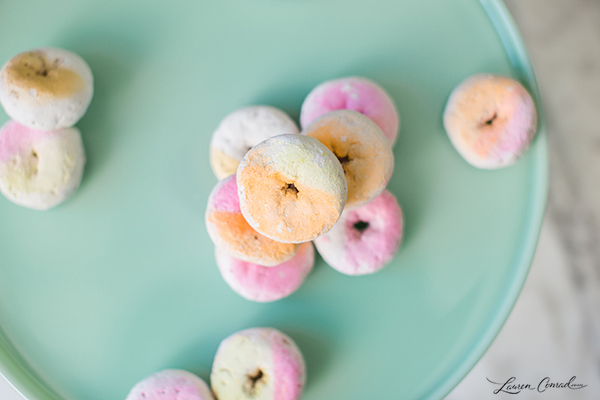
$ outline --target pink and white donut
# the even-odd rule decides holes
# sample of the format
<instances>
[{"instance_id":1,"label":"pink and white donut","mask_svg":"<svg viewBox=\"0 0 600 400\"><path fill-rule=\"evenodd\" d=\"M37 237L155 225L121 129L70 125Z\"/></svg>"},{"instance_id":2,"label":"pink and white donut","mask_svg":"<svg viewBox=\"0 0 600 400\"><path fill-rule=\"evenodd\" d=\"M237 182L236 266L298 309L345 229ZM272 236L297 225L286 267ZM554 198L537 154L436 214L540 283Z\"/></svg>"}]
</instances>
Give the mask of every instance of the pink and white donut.
<instances>
[{"instance_id":1,"label":"pink and white donut","mask_svg":"<svg viewBox=\"0 0 600 400\"><path fill-rule=\"evenodd\" d=\"M227 338L220 344L213 362L211 377L211 386L216 398L223 400L297 400L301 397L305 383L306 375L305 362L299 349L292 339L278 330L271 328L250 328L237 333Z\"/></svg>"},{"instance_id":2,"label":"pink and white donut","mask_svg":"<svg viewBox=\"0 0 600 400\"><path fill-rule=\"evenodd\" d=\"M169 370L164 370L149 376L138 383L133 387L126 398L126 400L215 400L206 383L199 377L187 371L171 369Z\"/></svg>"},{"instance_id":3,"label":"pink and white donut","mask_svg":"<svg viewBox=\"0 0 600 400\"><path fill-rule=\"evenodd\" d=\"M300 122L303 129L312 123L317 118L332 111L344 109L355 111L367 116L379 126L392 146L395 144L400 124L400 119L394 102L390 95L376 83L368 79L360 77L346 77L321 83L310 92L302 104Z\"/></svg>"},{"instance_id":4,"label":"pink and white donut","mask_svg":"<svg viewBox=\"0 0 600 400\"><path fill-rule=\"evenodd\" d=\"M346 275L360 275L371 274L378 271L391 261L399 249L403 234L403 213L394 195L385 189L379 196L365 205L355 209L344 211L338 222L331 230L314 241L316 247L322 257L331 267Z\"/></svg>"},{"instance_id":5,"label":"pink and white donut","mask_svg":"<svg viewBox=\"0 0 600 400\"><path fill-rule=\"evenodd\" d=\"M467 162L476 167L484 169L495 169L513 165L529 146L537 130L537 112L532 97L520 83L511 78L486 74L477 74L465 80L452 91L444 111L443 123L450 140L455 148Z\"/></svg>"},{"instance_id":6,"label":"pink and white donut","mask_svg":"<svg viewBox=\"0 0 600 400\"><path fill-rule=\"evenodd\" d=\"M301 245L293 258L275 266L267 267L237 259L216 248L215 253L216 261L222 276L228 285L238 294L248 300L259 302L272 302L288 296L295 292L302 284L314 266L315 253L312 243L306 242Z\"/></svg>"},{"instance_id":7,"label":"pink and white donut","mask_svg":"<svg viewBox=\"0 0 600 400\"><path fill-rule=\"evenodd\" d=\"M215 245L228 254L241 260L266 266L274 266L291 259L298 249L299 244L281 243L264 236L251 227L242 214L238 194L238 187L236 181L236 175L232 175L217 184L210 195L205 217L206 225L209 235Z\"/></svg>"},{"instance_id":8,"label":"pink and white donut","mask_svg":"<svg viewBox=\"0 0 600 400\"><path fill-rule=\"evenodd\" d=\"M0 130L0 191L11 201L22 206L38 210L46 210L56 206L68 199L77 189L81 183L86 158L81 135L77 128L66 128L53 131L42 131L29 128L14 121L9 121Z\"/></svg>"}]
</instances>

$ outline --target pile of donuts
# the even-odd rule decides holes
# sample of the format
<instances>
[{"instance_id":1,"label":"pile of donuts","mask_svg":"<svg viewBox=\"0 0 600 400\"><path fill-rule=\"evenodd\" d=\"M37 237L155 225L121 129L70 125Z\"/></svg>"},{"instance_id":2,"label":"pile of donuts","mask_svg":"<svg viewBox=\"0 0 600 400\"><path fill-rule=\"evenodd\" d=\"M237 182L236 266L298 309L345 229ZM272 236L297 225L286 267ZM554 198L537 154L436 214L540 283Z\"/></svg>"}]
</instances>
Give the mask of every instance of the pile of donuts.
<instances>
[{"instance_id":1,"label":"pile of donuts","mask_svg":"<svg viewBox=\"0 0 600 400\"><path fill-rule=\"evenodd\" d=\"M251 328L236 333L223 340L217 350L213 363L210 377L212 392L204 381L193 373L183 370L164 370L149 376L138 383L131 390L125 400L216 400L243 400L247 399L282 400L296 400L301 397L306 379L305 361L298 347L290 337L273 328Z\"/></svg>"},{"instance_id":2,"label":"pile of donuts","mask_svg":"<svg viewBox=\"0 0 600 400\"><path fill-rule=\"evenodd\" d=\"M392 148L395 144L400 122L397 110L391 96L375 82L362 77L348 77L324 82L313 89L303 102L300 115L301 131L286 113L271 106L252 106L234 111L222 120L213 134L210 147L210 164L219 182L210 194L206 214L206 227L214 244L217 265L225 281L237 293L248 300L260 302L274 301L288 296L298 289L313 267L315 255L312 242L325 261L336 270L346 275L363 275L377 272L390 262L400 247L403 233L403 213L394 195L385 189L394 168ZM531 96L521 84L511 78L480 74L464 80L452 93L445 108L443 121L451 142L464 159L477 168L494 169L512 165L527 149L537 129L537 113Z\"/></svg>"},{"instance_id":3,"label":"pile of donuts","mask_svg":"<svg viewBox=\"0 0 600 400\"><path fill-rule=\"evenodd\" d=\"M285 112L271 106L255 106L239 109L224 118L213 134L210 149L210 162L215 175L221 180L210 194L206 214L206 227L215 247L216 261L224 279L235 292L247 299L260 302L274 301L288 296L298 289L313 267L315 256L313 243L325 261L339 272L349 275L371 274L383 268L394 256L400 246L403 230L403 214L396 198L385 188L393 172L394 158L392 150L399 129L399 116L392 98L376 83L364 78L350 77L324 82L313 89L303 102L300 118L302 132Z\"/></svg>"},{"instance_id":4,"label":"pile of donuts","mask_svg":"<svg viewBox=\"0 0 600 400\"><path fill-rule=\"evenodd\" d=\"M56 48L41 48L19 54L10 59L0 70L0 103L11 120L0 129L0 192L11 201L22 206L38 210L46 210L56 206L68 199L80 185L86 158L80 131L73 126L85 114L93 95L93 79L91 70L84 60L72 52Z\"/></svg>"}]
</instances>

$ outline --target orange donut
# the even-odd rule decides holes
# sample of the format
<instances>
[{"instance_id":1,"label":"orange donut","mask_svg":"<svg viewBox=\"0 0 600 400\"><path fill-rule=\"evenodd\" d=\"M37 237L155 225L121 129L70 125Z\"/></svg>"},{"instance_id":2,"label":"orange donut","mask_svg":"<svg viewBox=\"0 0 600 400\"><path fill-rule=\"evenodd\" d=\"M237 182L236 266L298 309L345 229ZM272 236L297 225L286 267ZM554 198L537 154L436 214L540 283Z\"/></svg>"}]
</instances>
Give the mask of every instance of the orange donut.
<instances>
[{"instance_id":1,"label":"orange donut","mask_svg":"<svg viewBox=\"0 0 600 400\"><path fill-rule=\"evenodd\" d=\"M348 185L348 195L345 208L355 208L364 205L379 195L385 188L392 174L394 165L394 159L390 143L382 131L372 120L360 113L348 110L338 110L323 115L308 126L302 133L303 134L317 139L333 152L342 165Z\"/></svg>"},{"instance_id":2,"label":"orange donut","mask_svg":"<svg viewBox=\"0 0 600 400\"><path fill-rule=\"evenodd\" d=\"M238 259L264 266L274 266L282 263L292 258L300 245L285 243L279 243L262 235L253 229L246 221L241 213L235 174L231 176L219 182L210 195L205 218L208 232L214 244L228 254Z\"/></svg>"},{"instance_id":3,"label":"orange donut","mask_svg":"<svg viewBox=\"0 0 600 400\"><path fill-rule=\"evenodd\" d=\"M237 169L237 180L241 211L248 222L254 229L266 236L277 241L289 243L299 243L312 240L328 231L338 219L344 207L347 193L347 186L341 165L332 152L316 139L298 134L286 134L273 137L257 145L248 152Z\"/></svg>"}]
</instances>

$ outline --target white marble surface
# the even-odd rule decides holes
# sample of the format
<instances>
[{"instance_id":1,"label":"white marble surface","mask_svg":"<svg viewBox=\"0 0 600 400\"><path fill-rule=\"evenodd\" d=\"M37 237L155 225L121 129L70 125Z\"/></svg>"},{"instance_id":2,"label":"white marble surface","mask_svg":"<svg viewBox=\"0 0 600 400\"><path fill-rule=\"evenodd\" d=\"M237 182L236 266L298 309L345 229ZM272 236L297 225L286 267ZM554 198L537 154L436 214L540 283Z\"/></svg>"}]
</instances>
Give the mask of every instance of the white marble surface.
<instances>
[{"instance_id":1,"label":"white marble surface","mask_svg":"<svg viewBox=\"0 0 600 400\"><path fill-rule=\"evenodd\" d=\"M519 26L530 51L538 78L546 112L550 146L550 190L547 210L538 248L530 274L516 306L503 329L484 357L446 400L517 399L575 400L600 398L600 0L506 0ZM492 393L500 387L487 382L487 378L497 383L515 376L516 383L536 385L547 376L553 382L566 382L574 375L577 382L589 385L581 390L549 389L543 393L527 389L518 394ZM21 396L0 377L0 400L22 400Z\"/></svg>"}]
</instances>

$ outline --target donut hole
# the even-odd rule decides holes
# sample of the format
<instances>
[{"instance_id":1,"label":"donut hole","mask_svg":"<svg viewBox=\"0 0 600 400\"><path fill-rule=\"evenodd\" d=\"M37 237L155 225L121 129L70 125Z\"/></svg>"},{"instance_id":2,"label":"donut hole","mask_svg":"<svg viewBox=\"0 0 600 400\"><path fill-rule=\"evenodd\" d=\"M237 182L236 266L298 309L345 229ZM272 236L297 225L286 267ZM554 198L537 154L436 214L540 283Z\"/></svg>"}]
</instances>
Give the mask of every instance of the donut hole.
<instances>
[{"instance_id":1,"label":"donut hole","mask_svg":"<svg viewBox=\"0 0 600 400\"><path fill-rule=\"evenodd\" d=\"M341 157L337 156L337 157L339 161L342 165L343 166L349 162L351 161L351 160L348 155Z\"/></svg>"},{"instance_id":2,"label":"donut hole","mask_svg":"<svg viewBox=\"0 0 600 400\"><path fill-rule=\"evenodd\" d=\"M365 231L369 228L369 222L368 222L360 220L353 224L353 228L362 234Z\"/></svg>"},{"instance_id":3,"label":"donut hole","mask_svg":"<svg viewBox=\"0 0 600 400\"><path fill-rule=\"evenodd\" d=\"M492 117L485 120L484 125L489 126L491 126L497 118L498 116L496 112L495 112Z\"/></svg>"},{"instance_id":4,"label":"donut hole","mask_svg":"<svg viewBox=\"0 0 600 400\"><path fill-rule=\"evenodd\" d=\"M283 193L287 196L289 194L293 195L297 197L299 192L299 191L295 185L294 183L286 183L284 187L282 189Z\"/></svg>"},{"instance_id":5,"label":"donut hole","mask_svg":"<svg viewBox=\"0 0 600 400\"><path fill-rule=\"evenodd\" d=\"M266 376L263 371L259 367L251 374L247 374L245 383L244 381L243 391L250 397L254 397L258 395L262 387L266 385Z\"/></svg>"}]
</instances>

